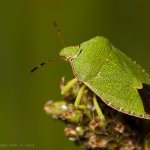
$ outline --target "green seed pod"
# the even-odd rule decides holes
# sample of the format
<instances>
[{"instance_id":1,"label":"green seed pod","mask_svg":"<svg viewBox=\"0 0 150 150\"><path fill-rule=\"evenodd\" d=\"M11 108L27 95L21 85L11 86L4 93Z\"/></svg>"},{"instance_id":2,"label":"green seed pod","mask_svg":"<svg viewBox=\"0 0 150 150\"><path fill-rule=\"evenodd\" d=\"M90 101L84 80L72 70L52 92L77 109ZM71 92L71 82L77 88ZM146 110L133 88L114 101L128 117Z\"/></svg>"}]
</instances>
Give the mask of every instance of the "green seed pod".
<instances>
[{"instance_id":1,"label":"green seed pod","mask_svg":"<svg viewBox=\"0 0 150 150\"><path fill-rule=\"evenodd\" d=\"M46 103L44 107L44 111L45 110L47 114L51 115L52 117L56 119L60 117L60 115L63 115L61 114L69 110L69 108L67 102L63 101L59 101L55 102L50 101Z\"/></svg>"},{"instance_id":2,"label":"green seed pod","mask_svg":"<svg viewBox=\"0 0 150 150\"><path fill-rule=\"evenodd\" d=\"M78 136L83 136L85 131L84 127L80 126L78 126L77 125L76 130Z\"/></svg>"}]
</instances>

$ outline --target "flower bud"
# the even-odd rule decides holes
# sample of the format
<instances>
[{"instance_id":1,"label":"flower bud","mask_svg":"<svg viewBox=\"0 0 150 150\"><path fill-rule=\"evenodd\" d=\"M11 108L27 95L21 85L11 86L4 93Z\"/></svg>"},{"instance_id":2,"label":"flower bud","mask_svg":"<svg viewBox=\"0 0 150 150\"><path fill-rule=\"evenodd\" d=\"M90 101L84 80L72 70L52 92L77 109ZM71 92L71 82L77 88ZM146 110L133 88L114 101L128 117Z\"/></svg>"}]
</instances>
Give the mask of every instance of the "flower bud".
<instances>
[{"instance_id":1,"label":"flower bud","mask_svg":"<svg viewBox=\"0 0 150 150\"><path fill-rule=\"evenodd\" d=\"M69 109L68 106L67 102L63 101L59 101L55 102L50 101L46 103L44 107L44 111L45 110L47 114L51 115L52 117L56 119L60 117L61 114L65 112Z\"/></svg>"}]
</instances>

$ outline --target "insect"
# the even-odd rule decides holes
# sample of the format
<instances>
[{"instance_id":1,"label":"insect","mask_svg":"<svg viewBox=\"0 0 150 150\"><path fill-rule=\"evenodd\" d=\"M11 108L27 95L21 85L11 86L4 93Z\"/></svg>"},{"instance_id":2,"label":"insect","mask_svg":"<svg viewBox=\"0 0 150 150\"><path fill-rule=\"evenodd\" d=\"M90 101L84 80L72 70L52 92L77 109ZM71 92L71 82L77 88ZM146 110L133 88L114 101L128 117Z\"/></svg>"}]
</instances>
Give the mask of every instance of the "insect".
<instances>
[{"instance_id":1,"label":"insect","mask_svg":"<svg viewBox=\"0 0 150 150\"><path fill-rule=\"evenodd\" d=\"M82 43L78 46L72 46L63 48L59 53L60 57L64 59L71 64L73 72L75 78L66 86L62 92L64 95L70 88L70 87L78 81L82 81L83 85L80 89L77 97L75 103L75 108L79 108L82 95L84 90L86 86L93 91L94 95L93 96L93 101L98 114L104 121L104 117L99 107L97 102L96 95L102 99L106 104L115 109L123 113L133 116L146 119L150 119L150 115L146 109L143 101L139 93L140 93L144 86L150 85L150 77L139 65L134 62L122 52L111 44L109 40L103 37L97 36L87 41Z\"/></svg>"}]
</instances>

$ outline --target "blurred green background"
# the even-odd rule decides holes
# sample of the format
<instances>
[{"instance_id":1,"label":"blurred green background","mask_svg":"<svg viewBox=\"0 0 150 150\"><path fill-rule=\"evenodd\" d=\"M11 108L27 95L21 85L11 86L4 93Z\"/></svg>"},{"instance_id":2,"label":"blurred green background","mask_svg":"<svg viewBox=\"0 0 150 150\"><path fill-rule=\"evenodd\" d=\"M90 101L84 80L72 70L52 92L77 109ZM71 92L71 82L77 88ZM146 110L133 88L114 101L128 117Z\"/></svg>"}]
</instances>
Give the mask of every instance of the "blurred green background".
<instances>
[{"instance_id":1,"label":"blurred green background","mask_svg":"<svg viewBox=\"0 0 150 150\"><path fill-rule=\"evenodd\" d=\"M62 47L54 31L53 22L57 21L63 33L67 45L76 45L97 35L102 35L110 39L113 44L139 63L150 73L150 65L149 61L150 49L150 0L121 0L66 0L56 1L48 0L8 0L0 2L1 10L0 16L1 20L0 25L0 33L1 37L0 42L0 66L1 70L0 77L0 149L23 149L52 150L68 149L75 150L80 149L71 142L66 139L63 134L63 124L53 120L43 112L43 105L49 100L58 100L62 98L60 94L59 85L60 78L64 75L66 79L70 79L73 77L70 65L65 62L53 62L32 74L30 74L30 69L44 60L57 56ZM11 144L19 144L22 146L18 147L13 146L7 147ZM25 146L25 144L32 144L34 145ZM4 147L1 145L6 144Z\"/></svg>"}]
</instances>

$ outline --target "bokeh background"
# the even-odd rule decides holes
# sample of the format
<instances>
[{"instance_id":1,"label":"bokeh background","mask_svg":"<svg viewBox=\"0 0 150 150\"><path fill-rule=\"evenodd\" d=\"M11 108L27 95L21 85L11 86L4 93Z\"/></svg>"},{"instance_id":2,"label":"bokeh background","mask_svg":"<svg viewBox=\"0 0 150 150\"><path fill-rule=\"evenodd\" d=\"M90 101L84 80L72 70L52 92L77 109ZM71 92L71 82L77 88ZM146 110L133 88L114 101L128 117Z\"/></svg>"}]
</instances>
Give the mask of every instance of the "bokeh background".
<instances>
[{"instance_id":1,"label":"bokeh background","mask_svg":"<svg viewBox=\"0 0 150 150\"><path fill-rule=\"evenodd\" d=\"M59 84L60 78L64 75L67 80L73 77L70 65L65 62L53 62L38 70L32 74L30 74L30 69L44 60L57 56L62 47L54 31L53 22L57 21L63 33L67 45L76 45L97 35L102 35L110 39L113 44L139 63L149 72L150 72L150 4L149 0L94 0L53 0L8 0L0 2L1 11L0 16L0 71L0 149L25 149L48 150L53 150L68 149L75 150L80 149L71 142L66 139L63 134L63 124L53 120L43 112L43 105L49 100L58 100L62 99L59 88ZM21 146L12 146L9 144L17 144Z\"/></svg>"}]
</instances>

